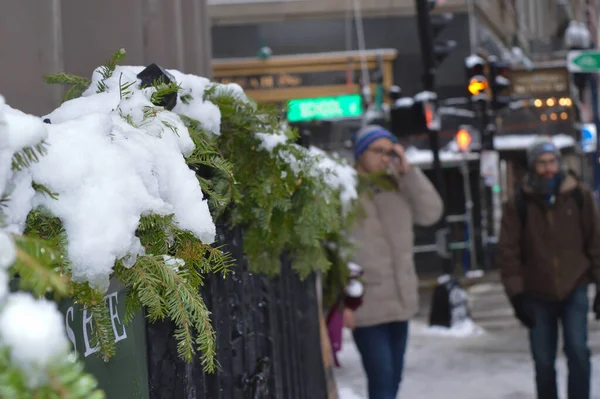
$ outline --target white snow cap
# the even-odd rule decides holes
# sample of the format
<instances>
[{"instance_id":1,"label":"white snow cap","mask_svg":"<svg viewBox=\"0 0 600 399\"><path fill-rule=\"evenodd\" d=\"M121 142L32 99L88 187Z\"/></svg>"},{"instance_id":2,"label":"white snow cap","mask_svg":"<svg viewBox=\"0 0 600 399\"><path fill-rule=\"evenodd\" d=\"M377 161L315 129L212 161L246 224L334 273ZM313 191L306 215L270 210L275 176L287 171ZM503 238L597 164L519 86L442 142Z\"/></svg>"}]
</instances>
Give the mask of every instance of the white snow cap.
<instances>
[{"instance_id":1,"label":"white snow cap","mask_svg":"<svg viewBox=\"0 0 600 399\"><path fill-rule=\"evenodd\" d=\"M485 60L481 57L477 55L473 54L472 54L465 58L465 66L468 68L472 68L477 65L481 65L485 64Z\"/></svg>"},{"instance_id":2,"label":"white snow cap","mask_svg":"<svg viewBox=\"0 0 600 399\"><path fill-rule=\"evenodd\" d=\"M363 295L364 291L364 287L361 281L355 279L351 279L346 286L346 290L345 291L348 296L352 298L359 298Z\"/></svg>"},{"instance_id":3,"label":"white snow cap","mask_svg":"<svg viewBox=\"0 0 600 399\"><path fill-rule=\"evenodd\" d=\"M349 270L351 278L352 277L360 276L363 273L364 269L359 265L353 262L349 262L347 265L347 266Z\"/></svg>"},{"instance_id":4,"label":"white snow cap","mask_svg":"<svg viewBox=\"0 0 600 399\"><path fill-rule=\"evenodd\" d=\"M421 102L429 101L433 101L437 99L437 94L433 92L429 91L424 91L417 93L414 97L415 100Z\"/></svg>"},{"instance_id":5,"label":"white snow cap","mask_svg":"<svg viewBox=\"0 0 600 399\"><path fill-rule=\"evenodd\" d=\"M344 162L340 159L336 160L332 158L319 148L312 146L309 149L309 153L313 156L317 163L317 167L323 175L327 184L334 189L340 191L340 200L342 204L343 213L349 211L352 202L358 198L358 194L357 190L358 180L356 170L348 164Z\"/></svg>"},{"instance_id":6,"label":"white snow cap","mask_svg":"<svg viewBox=\"0 0 600 399\"><path fill-rule=\"evenodd\" d=\"M297 149L306 153L314 163L311 170L308 171L313 177L322 176L328 186L335 190L340 190L340 200L342 204L343 212L349 211L353 200L358 198L357 186L358 184L358 178L355 169L342 159L329 154L317 147L311 146L308 150L294 144ZM284 129L276 134L262 133L255 133L255 135L261 142L257 149L272 152L279 146L290 143ZM278 157L288 164L294 173L299 174L305 166L302 161L298 159L289 151L282 150L277 153ZM283 174L281 178L286 178Z\"/></svg>"},{"instance_id":7,"label":"white snow cap","mask_svg":"<svg viewBox=\"0 0 600 399\"><path fill-rule=\"evenodd\" d=\"M414 104L414 99L410 97L400 97L402 98L398 98L395 102L395 106L399 108L408 108L413 106Z\"/></svg>"},{"instance_id":8,"label":"white snow cap","mask_svg":"<svg viewBox=\"0 0 600 399\"><path fill-rule=\"evenodd\" d=\"M6 207L0 207L0 212L4 217L4 223L9 225L14 223L16 219L24 218L29 211L28 206L29 199L33 194L30 177L28 179L28 171L16 172L12 171L12 158L15 153L27 147L32 147L42 142L47 136L45 125L39 118L26 114L5 104L4 98L0 94L0 196L8 195L9 201ZM11 228L10 230L17 230L25 225ZM19 200L25 200L24 204Z\"/></svg>"},{"instance_id":9,"label":"white snow cap","mask_svg":"<svg viewBox=\"0 0 600 399\"><path fill-rule=\"evenodd\" d=\"M12 361L23 370L29 377L28 383L32 388L45 383L45 374L44 369L60 356L64 356L69 349L69 345L65 333L64 320L55 303L44 299L35 300L29 293L20 292L9 295L0 315L0 345L10 347Z\"/></svg>"},{"instance_id":10,"label":"white snow cap","mask_svg":"<svg viewBox=\"0 0 600 399\"><path fill-rule=\"evenodd\" d=\"M27 128L36 132L37 139L47 134L48 153L28 169L14 176L9 204L5 212L12 231L23 232L27 215L35 207L43 207L61 219L68 237L68 252L72 265L73 281L88 282L97 289L106 290L115 260L126 259L126 266L132 266L137 256L144 254L144 250L135 234L141 217L148 214L172 215L180 228L191 232L204 243L209 244L215 240L216 229L205 198L195 174L187 165L184 157L194 152L195 146L186 127L177 113L197 119L206 131L219 134L221 115L216 105L203 100L204 91L209 84L208 79L169 70L182 89L173 113L151 103L154 88L140 89L137 75L145 67L117 66L111 77L102 81L107 90L97 94L97 87L102 78L99 69L94 72L91 84L82 97L68 101L47 116L52 124L44 124L40 119L26 116L38 124ZM59 195L57 200L33 190L31 186L32 180ZM4 115L16 119L15 113L10 111ZM134 83L125 91L120 89L129 83ZM4 157L0 157L0 173L4 162ZM21 113L18 120L24 121L26 115Z\"/></svg>"}]
</instances>

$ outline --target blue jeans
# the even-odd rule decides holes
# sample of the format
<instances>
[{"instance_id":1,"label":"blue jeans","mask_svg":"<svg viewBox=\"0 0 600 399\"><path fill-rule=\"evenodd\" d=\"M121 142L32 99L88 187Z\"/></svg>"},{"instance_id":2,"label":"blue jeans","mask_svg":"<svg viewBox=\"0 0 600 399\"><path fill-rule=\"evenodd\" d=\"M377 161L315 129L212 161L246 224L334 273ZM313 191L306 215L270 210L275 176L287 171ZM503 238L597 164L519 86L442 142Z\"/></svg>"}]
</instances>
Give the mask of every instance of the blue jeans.
<instances>
[{"instance_id":1,"label":"blue jeans","mask_svg":"<svg viewBox=\"0 0 600 399\"><path fill-rule=\"evenodd\" d=\"M355 342L360 353L368 381L369 399L396 399L403 372L404 358L408 336L408 321L395 322L366 327L356 328L353 333Z\"/></svg>"},{"instance_id":2,"label":"blue jeans","mask_svg":"<svg viewBox=\"0 0 600 399\"><path fill-rule=\"evenodd\" d=\"M562 302L529 299L528 304L533 312L536 326L530 330L530 343L535 366L536 380L538 399L558 399L555 363L558 344L558 323L562 322L564 341L564 349L567 359L569 372L568 377L568 399L590 399L590 378L591 374L590 353L588 346L588 318L589 302L587 294L587 285L578 288Z\"/></svg>"}]
</instances>

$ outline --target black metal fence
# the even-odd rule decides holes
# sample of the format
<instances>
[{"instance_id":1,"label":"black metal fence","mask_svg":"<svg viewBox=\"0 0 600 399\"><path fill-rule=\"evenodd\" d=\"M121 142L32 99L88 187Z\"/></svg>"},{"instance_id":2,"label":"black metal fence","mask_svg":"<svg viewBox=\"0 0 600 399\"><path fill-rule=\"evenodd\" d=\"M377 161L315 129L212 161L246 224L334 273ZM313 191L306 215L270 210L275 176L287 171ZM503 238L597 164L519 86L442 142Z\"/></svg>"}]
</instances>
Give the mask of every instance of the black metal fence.
<instances>
[{"instance_id":1,"label":"black metal fence","mask_svg":"<svg viewBox=\"0 0 600 399\"><path fill-rule=\"evenodd\" d=\"M217 356L220 366L219 371L214 374L204 374L199 360L187 365L177 357L176 344L173 338L174 327L169 321L147 325L148 361L150 399L323 399L327 397L327 390L320 339L319 311L314 275L302 282L291 269L289 259L282 255L282 273L277 279L270 279L248 272L248 265L243 253L243 235L240 229L230 230L221 229L220 240L237 261L232 273L226 278L212 276L207 279L204 294L207 305L211 311L217 338Z\"/></svg>"}]
</instances>

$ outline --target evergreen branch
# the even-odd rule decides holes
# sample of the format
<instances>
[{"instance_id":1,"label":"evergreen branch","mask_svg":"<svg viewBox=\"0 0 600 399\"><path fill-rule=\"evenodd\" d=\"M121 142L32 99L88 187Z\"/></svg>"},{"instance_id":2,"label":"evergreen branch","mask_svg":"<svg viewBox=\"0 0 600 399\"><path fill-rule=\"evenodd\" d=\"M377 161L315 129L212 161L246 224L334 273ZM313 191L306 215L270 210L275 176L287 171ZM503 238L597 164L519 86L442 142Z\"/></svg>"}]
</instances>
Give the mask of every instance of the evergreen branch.
<instances>
[{"instance_id":1,"label":"evergreen branch","mask_svg":"<svg viewBox=\"0 0 600 399\"><path fill-rule=\"evenodd\" d=\"M30 167L32 163L36 163L39 162L39 159L46 154L46 142L41 142L31 147L27 147L19 151L14 153L12 159L12 170L19 170L24 169Z\"/></svg>"},{"instance_id":2,"label":"evergreen branch","mask_svg":"<svg viewBox=\"0 0 600 399\"><path fill-rule=\"evenodd\" d=\"M167 314L176 326L175 339L176 337L179 356L190 363L196 351L201 350L201 358L205 371L213 373L215 366L215 357L216 353L214 332L210 323L210 314L199 293L197 287L190 283L190 274L197 272L190 267L177 268L166 265L161 256L145 256L139 257L135 265L128 269L118 265L115 271L119 279L129 286L139 300L148 309L147 316L151 321L163 319Z\"/></svg>"},{"instance_id":3,"label":"evergreen branch","mask_svg":"<svg viewBox=\"0 0 600 399\"><path fill-rule=\"evenodd\" d=\"M133 92L131 89L137 82L135 81L122 83L121 79L122 79L123 74L121 73L119 77L119 89L120 99L122 100L131 96Z\"/></svg>"},{"instance_id":4,"label":"evergreen branch","mask_svg":"<svg viewBox=\"0 0 600 399\"><path fill-rule=\"evenodd\" d=\"M99 72L102 77L102 79L98 81L97 86L97 93L105 92L108 88L104 82L111 77L118 63L122 61L126 58L126 53L125 49L121 48L113 53L110 58L106 61L104 65L100 67Z\"/></svg>"},{"instance_id":5,"label":"evergreen branch","mask_svg":"<svg viewBox=\"0 0 600 399\"><path fill-rule=\"evenodd\" d=\"M338 192L327 185L326 172L317 167L317 160L305 149L293 144L293 140L298 137L297 131L285 127L277 109L242 99L236 93L221 86L215 85L205 91L203 99L217 105L221 113L221 135L216 138L219 155L232 163L232 173L237 180L233 184L226 176L215 174L210 185L203 183L203 188L230 199L228 206L229 212L218 214L227 216L226 224L243 226L245 232L244 249L251 270L269 275L277 275L280 269L279 255L287 251L292 257L292 267L303 278L313 271L329 269L331 263L322 243L334 232L348 228L350 219L343 211ZM288 139L271 151L262 150L256 133L283 135ZM191 130L198 129L198 124L189 120L185 123Z\"/></svg>"},{"instance_id":6,"label":"evergreen branch","mask_svg":"<svg viewBox=\"0 0 600 399\"><path fill-rule=\"evenodd\" d=\"M72 283L72 296L75 303L84 307L92 315L92 333L90 339L90 345L92 348L99 347L98 353L106 363L115 353L114 334L108 308L105 303L102 293L91 288L88 283Z\"/></svg>"},{"instance_id":7,"label":"evergreen branch","mask_svg":"<svg viewBox=\"0 0 600 399\"><path fill-rule=\"evenodd\" d=\"M194 98L190 95L192 94L186 93L188 94L181 95L180 98L181 102L185 104L189 104L193 99Z\"/></svg>"},{"instance_id":8,"label":"evergreen branch","mask_svg":"<svg viewBox=\"0 0 600 399\"><path fill-rule=\"evenodd\" d=\"M155 91L151 94L151 100L152 104L161 104L168 95L176 94L181 91L181 87L176 83L172 82L168 84L164 81L162 75L160 78L153 82L153 87Z\"/></svg>"},{"instance_id":9,"label":"evergreen branch","mask_svg":"<svg viewBox=\"0 0 600 399\"><path fill-rule=\"evenodd\" d=\"M8 194L3 194L1 195L0 196L0 207L5 206L7 206L7 203L10 202L10 195ZM1 223L1 219L0 221Z\"/></svg>"},{"instance_id":10,"label":"evergreen branch","mask_svg":"<svg viewBox=\"0 0 600 399\"><path fill-rule=\"evenodd\" d=\"M180 230L175 233L175 245L176 251L175 256L185 261L188 269L192 272L197 270L201 273L221 273L226 275L234 262L231 254L223 251L221 246L216 248L201 243L190 233L186 231ZM200 278L197 285L191 284L197 287L201 282ZM191 273L193 278L198 273Z\"/></svg>"},{"instance_id":11,"label":"evergreen branch","mask_svg":"<svg viewBox=\"0 0 600 399\"><path fill-rule=\"evenodd\" d=\"M72 85L81 88L85 89L90 86L91 81L86 78L74 75L63 73L59 73L55 74L49 74L44 76L46 83L51 84L55 84Z\"/></svg>"},{"instance_id":12,"label":"evergreen branch","mask_svg":"<svg viewBox=\"0 0 600 399\"><path fill-rule=\"evenodd\" d=\"M61 102L63 103L70 100L81 97L81 96L86 89L75 85L66 91L62 98Z\"/></svg>"},{"instance_id":13,"label":"evergreen branch","mask_svg":"<svg viewBox=\"0 0 600 399\"><path fill-rule=\"evenodd\" d=\"M90 86L91 82L89 79L83 77L62 73L57 74L51 74L43 76L47 84L56 84L67 85L71 86L67 92L64 95L62 99L62 103L72 99L80 97L85 90Z\"/></svg>"},{"instance_id":14,"label":"evergreen branch","mask_svg":"<svg viewBox=\"0 0 600 399\"><path fill-rule=\"evenodd\" d=\"M35 191L43 194L44 195L48 195L51 199L56 200L58 200L58 193L53 192L48 189L45 185L37 183L34 181L32 181L32 187Z\"/></svg>"},{"instance_id":15,"label":"evergreen branch","mask_svg":"<svg viewBox=\"0 0 600 399\"><path fill-rule=\"evenodd\" d=\"M27 217L26 224L25 234L37 236L45 240L57 240L65 234L64 229L60 220L60 219L52 215L49 211L44 208L37 208L32 210Z\"/></svg>"},{"instance_id":16,"label":"evergreen branch","mask_svg":"<svg viewBox=\"0 0 600 399\"><path fill-rule=\"evenodd\" d=\"M85 372L82 362L78 360L73 362L66 356L56 357L46 371L46 381L43 385L32 388L28 384L29 378L23 370L14 365L9 348L0 348L0 397L18 399L54 399L59 398L82 399L103 399L107 396L99 389L95 377Z\"/></svg>"},{"instance_id":17,"label":"evergreen branch","mask_svg":"<svg viewBox=\"0 0 600 399\"><path fill-rule=\"evenodd\" d=\"M126 310L125 311L124 322L126 325L132 322L136 315L142 308L142 304L135 292L136 291L128 290L126 295L125 302L125 306Z\"/></svg>"},{"instance_id":18,"label":"evergreen branch","mask_svg":"<svg viewBox=\"0 0 600 399\"><path fill-rule=\"evenodd\" d=\"M49 369L48 396L37 394L33 397L39 398L47 397L49 398L54 397L53 393L58 393L60 398L81 399L105 399L106 395L98 387L98 383L92 375L85 373L82 361L72 362L65 357L53 366Z\"/></svg>"},{"instance_id":19,"label":"evergreen branch","mask_svg":"<svg viewBox=\"0 0 600 399\"><path fill-rule=\"evenodd\" d=\"M218 184L223 182L225 179L220 179L215 181L204 178L197 175L197 178L203 191L208 198L209 202L209 207L214 219L218 218L225 210L230 203L231 200L229 196L229 185Z\"/></svg>"},{"instance_id":20,"label":"evergreen branch","mask_svg":"<svg viewBox=\"0 0 600 399\"><path fill-rule=\"evenodd\" d=\"M68 280L67 276L56 274L55 269L60 259L60 251L49 242L36 238L25 236L14 235L13 237L17 248L17 258L11 269L15 273L19 275L19 283L21 288L30 291L37 296L44 296L51 290L60 297L65 297L68 293Z\"/></svg>"}]
</instances>

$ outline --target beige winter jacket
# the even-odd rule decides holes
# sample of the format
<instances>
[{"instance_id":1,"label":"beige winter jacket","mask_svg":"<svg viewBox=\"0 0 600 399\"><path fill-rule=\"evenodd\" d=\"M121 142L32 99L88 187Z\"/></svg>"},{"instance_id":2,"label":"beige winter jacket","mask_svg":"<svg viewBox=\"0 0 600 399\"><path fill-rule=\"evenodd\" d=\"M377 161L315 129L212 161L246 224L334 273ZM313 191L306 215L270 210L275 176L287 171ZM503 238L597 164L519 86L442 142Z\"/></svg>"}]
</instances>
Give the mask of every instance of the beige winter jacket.
<instances>
[{"instance_id":1,"label":"beige winter jacket","mask_svg":"<svg viewBox=\"0 0 600 399\"><path fill-rule=\"evenodd\" d=\"M371 194L365 194L360 198L366 214L356 228L352 235L358 246L355 262L364 268L363 280L365 287L363 303L355 312L355 327L370 326L389 322L409 320L415 315L419 308L418 291L418 282L413 259L413 224L427 226L436 223L442 215L443 205L439 195L429 180L420 169L412 167L407 174L400 178L399 191L382 191L374 187Z\"/></svg>"}]
</instances>

